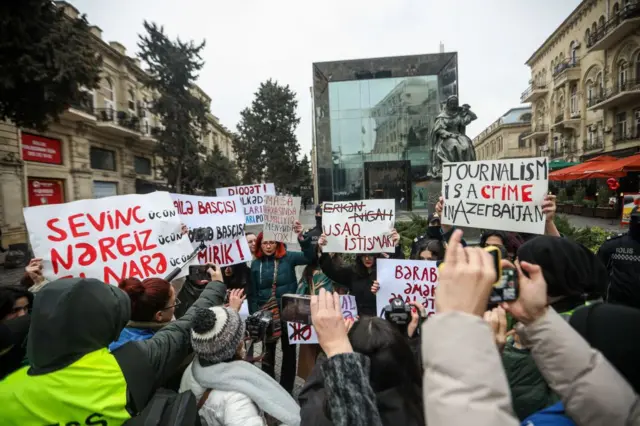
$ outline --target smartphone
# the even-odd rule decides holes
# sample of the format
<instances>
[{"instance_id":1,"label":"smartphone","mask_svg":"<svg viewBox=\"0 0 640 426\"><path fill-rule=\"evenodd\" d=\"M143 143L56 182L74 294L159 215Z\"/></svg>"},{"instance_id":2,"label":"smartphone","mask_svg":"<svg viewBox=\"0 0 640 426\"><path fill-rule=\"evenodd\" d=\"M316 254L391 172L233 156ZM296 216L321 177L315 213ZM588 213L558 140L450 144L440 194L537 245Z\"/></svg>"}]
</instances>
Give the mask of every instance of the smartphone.
<instances>
[{"instance_id":1,"label":"smartphone","mask_svg":"<svg viewBox=\"0 0 640 426\"><path fill-rule=\"evenodd\" d=\"M519 284L517 271L513 269L503 269L502 271L500 283L498 285L494 285L490 297L490 304L497 304L503 302L508 302L517 300L519 295Z\"/></svg>"},{"instance_id":2,"label":"smartphone","mask_svg":"<svg viewBox=\"0 0 640 426\"><path fill-rule=\"evenodd\" d=\"M193 281L210 281L211 277L207 271L210 268L216 268L211 265L193 265L189 267L189 279Z\"/></svg>"},{"instance_id":3,"label":"smartphone","mask_svg":"<svg viewBox=\"0 0 640 426\"><path fill-rule=\"evenodd\" d=\"M291 294L286 294L282 296L282 305L281 316L282 320L289 322L299 323L307 325L311 324L310 296Z\"/></svg>"},{"instance_id":4,"label":"smartphone","mask_svg":"<svg viewBox=\"0 0 640 426\"><path fill-rule=\"evenodd\" d=\"M496 273L497 281L492 285L496 286L500 285L501 281L502 274L501 257L501 252L499 248L494 246L489 246L484 248L492 257Z\"/></svg>"}]
</instances>

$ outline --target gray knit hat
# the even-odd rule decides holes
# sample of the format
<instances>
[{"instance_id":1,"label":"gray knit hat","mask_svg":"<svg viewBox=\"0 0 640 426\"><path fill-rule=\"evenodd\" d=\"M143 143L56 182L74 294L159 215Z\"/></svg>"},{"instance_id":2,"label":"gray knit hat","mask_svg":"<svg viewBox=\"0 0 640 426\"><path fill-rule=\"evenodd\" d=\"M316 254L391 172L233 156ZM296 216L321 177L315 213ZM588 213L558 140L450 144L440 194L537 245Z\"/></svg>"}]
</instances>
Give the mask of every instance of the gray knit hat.
<instances>
[{"instance_id":1,"label":"gray knit hat","mask_svg":"<svg viewBox=\"0 0 640 426\"><path fill-rule=\"evenodd\" d=\"M213 364L230 361L236 353L237 349L245 334L245 325L238 312L231 308L218 306L207 309L197 309L193 322L193 327L191 331L191 341L193 349L200 359L207 361Z\"/></svg>"}]
</instances>

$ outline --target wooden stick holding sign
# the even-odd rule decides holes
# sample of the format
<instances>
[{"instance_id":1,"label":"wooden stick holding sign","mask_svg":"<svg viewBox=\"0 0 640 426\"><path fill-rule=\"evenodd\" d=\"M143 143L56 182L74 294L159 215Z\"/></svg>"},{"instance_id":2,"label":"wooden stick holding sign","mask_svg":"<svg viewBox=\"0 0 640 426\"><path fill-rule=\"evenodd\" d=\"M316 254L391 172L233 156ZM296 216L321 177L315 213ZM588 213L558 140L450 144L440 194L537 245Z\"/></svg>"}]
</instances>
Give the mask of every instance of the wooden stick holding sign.
<instances>
[{"instance_id":1,"label":"wooden stick holding sign","mask_svg":"<svg viewBox=\"0 0 640 426\"><path fill-rule=\"evenodd\" d=\"M299 220L301 199L300 197L284 196L266 195L265 197L263 234L264 233L264 241L274 241L286 243L293 243L297 241L298 237L294 229L295 222Z\"/></svg>"},{"instance_id":2,"label":"wooden stick holding sign","mask_svg":"<svg viewBox=\"0 0 640 426\"><path fill-rule=\"evenodd\" d=\"M443 163L442 185L444 208L442 219L443 224L487 229L544 234L545 226L545 216L542 210L542 204L548 191L548 158L532 158L530 159L483 161L451 163Z\"/></svg>"}]
</instances>

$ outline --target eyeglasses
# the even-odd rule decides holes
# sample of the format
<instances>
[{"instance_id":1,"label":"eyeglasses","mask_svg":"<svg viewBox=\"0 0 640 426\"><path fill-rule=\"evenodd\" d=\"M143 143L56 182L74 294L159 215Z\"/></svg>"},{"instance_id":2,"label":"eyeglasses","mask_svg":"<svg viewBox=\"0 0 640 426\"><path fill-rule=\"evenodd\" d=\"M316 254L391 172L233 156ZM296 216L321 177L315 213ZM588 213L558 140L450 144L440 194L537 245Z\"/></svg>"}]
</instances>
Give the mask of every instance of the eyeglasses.
<instances>
[{"instance_id":1,"label":"eyeglasses","mask_svg":"<svg viewBox=\"0 0 640 426\"><path fill-rule=\"evenodd\" d=\"M264 246L271 245L276 245L276 242L274 241L264 241L260 244Z\"/></svg>"},{"instance_id":2,"label":"eyeglasses","mask_svg":"<svg viewBox=\"0 0 640 426\"><path fill-rule=\"evenodd\" d=\"M163 308L162 310L168 310L180 306L181 302L179 299L176 299L174 305Z\"/></svg>"}]
</instances>

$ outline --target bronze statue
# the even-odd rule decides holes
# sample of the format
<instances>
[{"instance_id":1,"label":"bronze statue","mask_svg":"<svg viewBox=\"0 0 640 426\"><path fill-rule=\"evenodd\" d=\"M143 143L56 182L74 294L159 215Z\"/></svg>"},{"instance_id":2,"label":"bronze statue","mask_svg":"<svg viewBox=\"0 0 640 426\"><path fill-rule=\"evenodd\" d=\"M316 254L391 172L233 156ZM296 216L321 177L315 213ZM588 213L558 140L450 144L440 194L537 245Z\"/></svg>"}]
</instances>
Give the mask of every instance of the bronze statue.
<instances>
[{"instance_id":1,"label":"bronze statue","mask_svg":"<svg viewBox=\"0 0 640 426\"><path fill-rule=\"evenodd\" d=\"M448 98L444 109L437 117L430 133L429 141L431 148L431 175L435 177L440 177L442 172L442 163L449 162L475 161L476 157L472 140L465 133L466 126L478 117L470 110L470 106L466 104L459 107L457 96L453 95Z\"/></svg>"}]
</instances>

